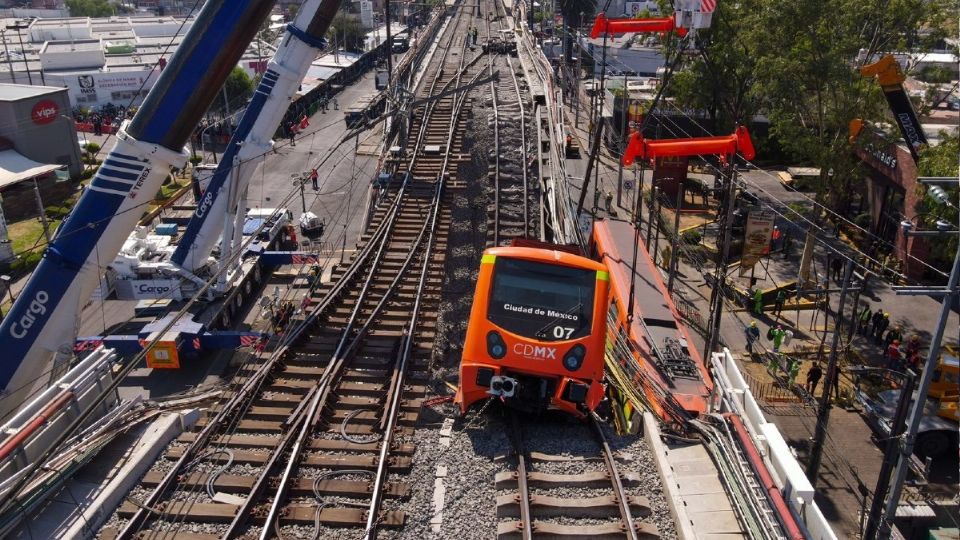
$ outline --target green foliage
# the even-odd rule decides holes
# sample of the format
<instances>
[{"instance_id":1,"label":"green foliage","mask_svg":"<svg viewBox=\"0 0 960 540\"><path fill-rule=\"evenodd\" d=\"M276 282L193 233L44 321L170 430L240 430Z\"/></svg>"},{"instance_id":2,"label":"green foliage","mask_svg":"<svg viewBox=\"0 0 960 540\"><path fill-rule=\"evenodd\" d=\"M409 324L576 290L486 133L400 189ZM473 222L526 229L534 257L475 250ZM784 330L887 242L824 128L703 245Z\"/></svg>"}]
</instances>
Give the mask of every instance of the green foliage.
<instances>
[{"instance_id":1,"label":"green foliage","mask_svg":"<svg viewBox=\"0 0 960 540\"><path fill-rule=\"evenodd\" d=\"M847 142L849 121L855 117L875 122L888 121L890 113L876 80L859 76L858 70L864 63L886 52L898 50L921 50L942 37L946 14L956 9L958 1L892 0L880 3L851 0L784 2L777 0L746 0L718 3L711 28L696 35L698 48L702 50L670 84L668 91L676 98L678 105L706 111L719 133L729 133L736 124L746 124L757 114L765 114L770 121L771 140L789 161L836 171L832 178L824 175L818 186L823 200L843 212L862 174Z\"/></svg>"},{"instance_id":2,"label":"green foliage","mask_svg":"<svg viewBox=\"0 0 960 540\"><path fill-rule=\"evenodd\" d=\"M938 84L943 83L948 83L956 78L956 71L937 66L928 66L919 73L916 77L926 82Z\"/></svg>"},{"instance_id":3,"label":"green foliage","mask_svg":"<svg viewBox=\"0 0 960 540\"><path fill-rule=\"evenodd\" d=\"M47 206L44 210L47 217L53 219L62 219L70 212L70 208L66 206Z\"/></svg>"},{"instance_id":4,"label":"green foliage","mask_svg":"<svg viewBox=\"0 0 960 540\"><path fill-rule=\"evenodd\" d=\"M939 135L940 144L926 148L921 152L918 170L920 176L957 177L960 172L958 165L958 155L960 155L960 137L942 131ZM960 197L960 188L955 184L944 188L948 195L953 206L939 203L927 194L928 187L918 183L918 194L922 195L915 208L918 214L924 214L924 227L933 229L935 220L942 218L955 225L958 223L958 197ZM930 243L934 266L941 262L940 268L948 268L947 262L952 261L957 251L957 235L951 235Z\"/></svg>"},{"instance_id":5,"label":"green foliage","mask_svg":"<svg viewBox=\"0 0 960 540\"><path fill-rule=\"evenodd\" d=\"M559 0L559 8L565 19L568 27L575 28L592 20L597 8L597 0ZM583 12L583 21L579 16Z\"/></svg>"},{"instance_id":6,"label":"green foliage","mask_svg":"<svg viewBox=\"0 0 960 540\"><path fill-rule=\"evenodd\" d=\"M231 112L242 106L253 94L254 86L251 78L241 67L233 67L224 84L226 92L226 98L229 103L229 109ZM223 93L214 102L213 107L216 111L225 112Z\"/></svg>"},{"instance_id":7,"label":"green foliage","mask_svg":"<svg viewBox=\"0 0 960 540\"><path fill-rule=\"evenodd\" d=\"M107 0L66 0L66 5L70 12L70 15L74 17L106 17L115 14L115 6Z\"/></svg>"},{"instance_id":8,"label":"green foliage","mask_svg":"<svg viewBox=\"0 0 960 540\"><path fill-rule=\"evenodd\" d=\"M335 44L336 47L351 51L362 51L366 33L363 28L358 17L341 10L337 12L328 30L326 37L331 44Z\"/></svg>"},{"instance_id":9,"label":"green foliage","mask_svg":"<svg viewBox=\"0 0 960 540\"><path fill-rule=\"evenodd\" d=\"M683 233L682 236L683 241L687 244L693 245L701 243L702 237L702 233L700 229L693 229L695 230L690 230Z\"/></svg>"}]
</instances>

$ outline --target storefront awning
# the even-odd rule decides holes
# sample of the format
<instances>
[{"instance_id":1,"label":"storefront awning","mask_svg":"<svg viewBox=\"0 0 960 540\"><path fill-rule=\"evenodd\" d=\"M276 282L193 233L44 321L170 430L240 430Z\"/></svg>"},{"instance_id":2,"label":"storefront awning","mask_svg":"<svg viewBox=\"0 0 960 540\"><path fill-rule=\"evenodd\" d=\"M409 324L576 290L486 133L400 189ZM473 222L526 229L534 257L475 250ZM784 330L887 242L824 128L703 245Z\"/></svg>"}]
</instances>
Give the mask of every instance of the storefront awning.
<instances>
[{"instance_id":1,"label":"storefront awning","mask_svg":"<svg viewBox=\"0 0 960 540\"><path fill-rule=\"evenodd\" d=\"M32 160L26 157L14 150L4 150L0 152L0 189L63 168L62 165L43 164Z\"/></svg>"}]
</instances>

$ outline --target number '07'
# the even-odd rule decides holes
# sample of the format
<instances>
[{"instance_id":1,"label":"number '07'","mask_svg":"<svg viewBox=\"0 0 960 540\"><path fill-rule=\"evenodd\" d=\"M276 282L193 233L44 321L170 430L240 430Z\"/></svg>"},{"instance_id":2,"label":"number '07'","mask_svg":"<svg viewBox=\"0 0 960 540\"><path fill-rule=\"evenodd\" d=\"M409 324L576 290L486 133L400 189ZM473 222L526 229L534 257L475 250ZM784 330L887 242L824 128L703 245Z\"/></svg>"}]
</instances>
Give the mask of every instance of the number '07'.
<instances>
[{"instance_id":1,"label":"number '07'","mask_svg":"<svg viewBox=\"0 0 960 540\"><path fill-rule=\"evenodd\" d=\"M553 330L553 334L554 338L561 339L569 339L573 332L575 328L556 326Z\"/></svg>"}]
</instances>

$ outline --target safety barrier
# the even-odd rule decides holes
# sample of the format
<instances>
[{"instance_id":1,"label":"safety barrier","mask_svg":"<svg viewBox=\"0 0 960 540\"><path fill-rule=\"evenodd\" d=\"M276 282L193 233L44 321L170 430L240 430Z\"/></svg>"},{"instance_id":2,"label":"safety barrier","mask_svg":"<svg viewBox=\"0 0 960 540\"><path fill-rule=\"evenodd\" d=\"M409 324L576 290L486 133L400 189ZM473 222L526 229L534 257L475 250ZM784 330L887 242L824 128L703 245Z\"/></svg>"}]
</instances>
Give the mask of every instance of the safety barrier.
<instances>
[{"instance_id":1,"label":"safety barrier","mask_svg":"<svg viewBox=\"0 0 960 540\"><path fill-rule=\"evenodd\" d=\"M711 365L719 401L714 405L719 411L737 413L742 419L755 445L792 512L805 529L806 536L814 540L833 540L837 538L826 519L814 501L814 489L776 425L766 421L747 379L740 370L729 350L725 348L722 353L714 353Z\"/></svg>"},{"instance_id":2,"label":"safety barrier","mask_svg":"<svg viewBox=\"0 0 960 540\"><path fill-rule=\"evenodd\" d=\"M771 382L762 381L753 376L749 373L743 371L743 376L755 398L770 403L799 403L803 401L800 397L788 388L783 387L775 381ZM780 369L786 370L786 365Z\"/></svg>"}]
</instances>

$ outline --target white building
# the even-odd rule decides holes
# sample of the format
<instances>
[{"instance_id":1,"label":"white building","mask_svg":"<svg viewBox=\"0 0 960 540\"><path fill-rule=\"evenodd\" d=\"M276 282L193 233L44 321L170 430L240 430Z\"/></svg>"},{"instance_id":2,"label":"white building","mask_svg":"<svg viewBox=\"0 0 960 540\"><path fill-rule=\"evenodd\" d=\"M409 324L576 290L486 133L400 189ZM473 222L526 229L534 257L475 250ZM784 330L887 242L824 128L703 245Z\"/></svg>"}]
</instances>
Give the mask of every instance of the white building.
<instances>
[{"instance_id":1,"label":"white building","mask_svg":"<svg viewBox=\"0 0 960 540\"><path fill-rule=\"evenodd\" d=\"M94 19L85 17L22 20L6 19L0 29L0 83L28 84L67 87L71 106L94 108L108 104L127 105L134 99L142 99L158 77L160 58L170 58L192 25L192 19L185 20L172 17L142 16L125 16ZM252 43L239 63L250 76L263 69L275 50L266 43ZM23 28L18 31L4 28L15 24Z\"/></svg>"}]
</instances>

